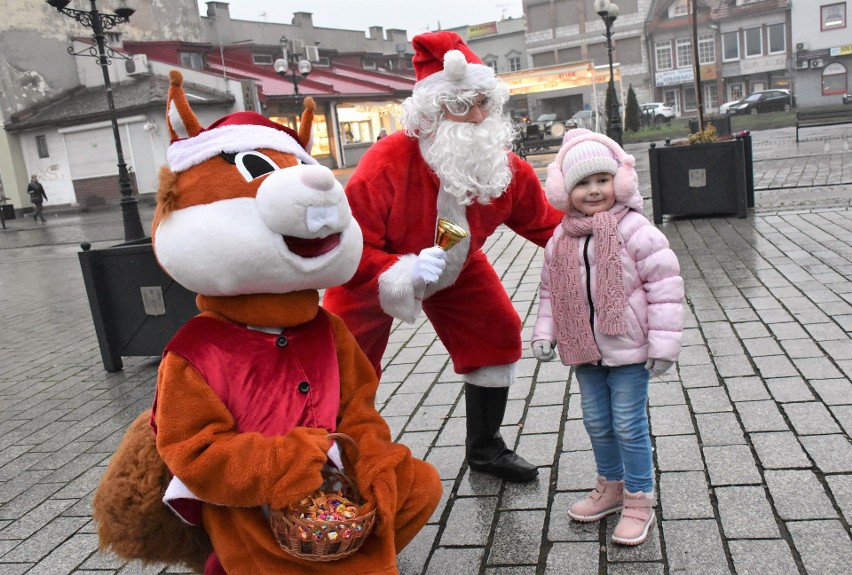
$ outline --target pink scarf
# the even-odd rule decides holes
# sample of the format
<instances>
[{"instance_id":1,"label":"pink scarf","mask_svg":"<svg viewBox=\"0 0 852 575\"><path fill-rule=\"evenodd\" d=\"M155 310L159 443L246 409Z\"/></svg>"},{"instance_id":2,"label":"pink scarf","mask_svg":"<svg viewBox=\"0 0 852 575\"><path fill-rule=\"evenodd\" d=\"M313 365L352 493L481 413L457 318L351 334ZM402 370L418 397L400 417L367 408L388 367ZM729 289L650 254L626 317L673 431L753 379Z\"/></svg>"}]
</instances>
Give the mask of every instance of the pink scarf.
<instances>
[{"instance_id":1,"label":"pink scarf","mask_svg":"<svg viewBox=\"0 0 852 575\"><path fill-rule=\"evenodd\" d=\"M624 296L623 273L620 256L621 240L617 225L630 210L625 206L618 205L609 211L596 213L593 217L564 216L561 224L565 233L556 243L554 255L550 265L551 299L557 346L563 365L577 365L598 361L601 357L592 330L586 293L580 281L579 238L592 234L595 239L595 247L597 278L595 309L595 318L599 330L606 335L618 335L626 333L624 318Z\"/></svg>"}]
</instances>

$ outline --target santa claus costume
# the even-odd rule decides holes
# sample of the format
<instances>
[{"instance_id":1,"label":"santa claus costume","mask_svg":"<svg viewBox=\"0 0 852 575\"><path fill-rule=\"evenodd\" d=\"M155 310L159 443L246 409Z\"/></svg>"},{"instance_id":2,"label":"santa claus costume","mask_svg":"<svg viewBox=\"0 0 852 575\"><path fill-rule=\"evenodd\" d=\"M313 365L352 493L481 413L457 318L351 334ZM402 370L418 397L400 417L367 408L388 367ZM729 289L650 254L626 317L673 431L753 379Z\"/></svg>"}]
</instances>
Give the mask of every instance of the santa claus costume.
<instances>
[{"instance_id":1,"label":"santa claus costume","mask_svg":"<svg viewBox=\"0 0 852 575\"><path fill-rule=\"evenodd\" d=\"M508 448L499 433L516 365L522 354L520 319L482 248L489 236L502 224L540 246L545 245L562 216L547 203L539 179L530 165L509 151L514 131L502 108L508 99L508 89L453 31L421 34L413 39L416 82L412 97L405 101L405 129L377 142L361 159L345 190L354 216L364 232L364 251L355 276L345 285L325 291L324 306L343 318L379 373L393 320L414 321L423 309L449 353L455 370L464 380L467 412L467 456L470 467L510 481L528 481L536 478L538 470ZM418 282L418 267L423 265L424 251L434 246L438 218L448 219L468 232L468 236L446 253L443 273L432 283ZM479 115L476 120L457 119L469 117L474 110Z\"/></svg>"}]
</instances>

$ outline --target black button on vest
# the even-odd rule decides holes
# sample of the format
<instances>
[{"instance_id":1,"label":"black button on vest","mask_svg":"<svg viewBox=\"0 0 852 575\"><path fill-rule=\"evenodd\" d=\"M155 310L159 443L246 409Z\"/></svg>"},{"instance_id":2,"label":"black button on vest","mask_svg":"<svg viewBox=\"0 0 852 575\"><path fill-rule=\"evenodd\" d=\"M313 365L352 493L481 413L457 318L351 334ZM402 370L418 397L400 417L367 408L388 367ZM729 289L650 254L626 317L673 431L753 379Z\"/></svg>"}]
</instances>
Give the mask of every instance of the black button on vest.
<instances>
[{"instance_id":1,"label":"black button on vest","mask_svg":"<svg viewBox=\"0 0 852 575\"><path fill-rule=\"evenodd\" d=\"M286 336L282 335L281 335L277 337L276 341L276 345L279 347L284 347L288 344L288 340Z\"/></svg>"},{"instance_id":2,"label":"black button on vest","mask_svg":"<svg viewBox=\"0 0 852 575\"><path fill-rule=\"evenodd\" d=\"M298 386L298 390L302 393L308 393L308 392L310 388L310 384L306 381L301 381Z\"/></svg>"}]
</instances>

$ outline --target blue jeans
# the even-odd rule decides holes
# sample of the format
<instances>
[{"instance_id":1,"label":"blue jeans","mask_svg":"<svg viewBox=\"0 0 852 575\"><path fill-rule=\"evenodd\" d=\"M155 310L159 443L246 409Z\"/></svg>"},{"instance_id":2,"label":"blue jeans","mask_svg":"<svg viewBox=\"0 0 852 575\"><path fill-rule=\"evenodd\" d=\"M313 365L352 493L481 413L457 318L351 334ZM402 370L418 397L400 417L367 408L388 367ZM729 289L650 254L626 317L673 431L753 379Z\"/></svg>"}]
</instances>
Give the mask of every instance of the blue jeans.
<instances>
[{"instance_id":1,"label":"blue jeans","mask_svg":"<svg viewBox=\"0 0 852 575\"><path fill-rule=\"evenodd\" d=\"M580 389L584 425L590 438L596 462L597 474L611 481L624 480L626 489L631 492L652 492L654 483L652 454L646 405L648 396L649 374L643 363L614 367L599 366L590 364L576 366L576 374Z\"/></svg>"}]
</instances>

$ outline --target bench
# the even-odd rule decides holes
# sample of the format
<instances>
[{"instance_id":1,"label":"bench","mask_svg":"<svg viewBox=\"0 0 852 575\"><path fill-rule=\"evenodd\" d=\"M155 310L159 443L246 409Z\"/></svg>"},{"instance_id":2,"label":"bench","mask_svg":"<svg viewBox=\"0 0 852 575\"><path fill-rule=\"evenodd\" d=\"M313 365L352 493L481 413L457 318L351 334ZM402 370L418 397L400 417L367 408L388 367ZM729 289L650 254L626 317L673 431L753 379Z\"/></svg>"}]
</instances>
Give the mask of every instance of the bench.
<instances>
[{"instance_id":1,"label":"bench","mask_svg":"<svg viewBox=\"0 0 852 575\"><path fill-rule=\"evenodd\" d=\"M799 130L803 128L834 125L852 122L852 107L833 107L799 111L796 115L796 142L799 142Z\"/></svg>"},{"instance_id":2,"label":"bench","mask_svg":"<svg viewBox=\"0 0 852 575\"><path fill-rule=\"evenodd\" d=\"M562 136L556 137L546 137L541 131L539 126L532 124L521 130L520 134L513 142L513 151L520 157L526 161L528 155L541 154L545 154L553 152L552 148L558 148L562 142Z\"/></svg>"}]
</instances>

